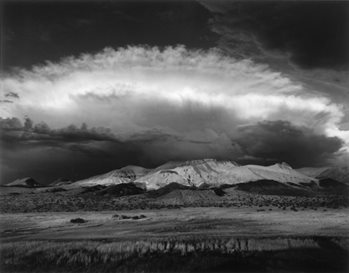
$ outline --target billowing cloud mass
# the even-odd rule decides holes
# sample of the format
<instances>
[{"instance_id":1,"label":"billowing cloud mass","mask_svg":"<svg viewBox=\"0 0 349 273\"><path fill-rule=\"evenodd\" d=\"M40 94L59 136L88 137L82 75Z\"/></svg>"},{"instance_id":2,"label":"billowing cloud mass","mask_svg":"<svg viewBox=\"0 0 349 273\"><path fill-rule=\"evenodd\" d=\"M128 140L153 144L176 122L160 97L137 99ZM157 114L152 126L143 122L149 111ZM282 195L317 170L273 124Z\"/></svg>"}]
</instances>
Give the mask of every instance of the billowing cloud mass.
<instances>
[{"instance_id":1,"label":"billowing cloud mass","mask_svg":"<svg viewBox=\"0 0 349 273\"><path fill-rule=\"evenodd\" d=\"M348 149L348 131L341 128L340 124L345 114L341 104L332 102L329 98L283 74L248 59L239 60L222 54L217 50L189 50L182 46L164 48L135 46L115 50L108 48L97 54L84 54L79 57L68 57L56 63L48 62L29 70L19 69L2 77L1 81L4 97L12 97L14 102L1 104L0 113L2 120L2 140L5 153L3 172L11 173L15 159L8 148L15 142L35 155L42 152L42 145L56 152L57 158L47 160L55 161L75 155L76 161L69 157L69 164L74 164L79 171L91 156L116 159L106 164L106 168L116 168L118 164L133 163L151 166L168 160L209 157L256 161L260 162L287 161L296 167L305 164L321 165L335 156L336 152ZM25 116L31 117L35 124L21 123ZM38 151L35 143L41 141L41 152ZM89 168L94 163L88 163Z\"/></svg>"},{"instance_id":2,"label":"billowing cloud mass","mask_svg":"<svg viewBox=\"0 0 349 273\"><path fill-rule=\"evenodd\" d=\"M265 121L254 125L246 126L240 128L240 133L235 141L244 150L243 154L256 159L265 160L269 160L272 162L278 162L283 161L295 163L296 162L302 166L309 166L315 164L321 164L327 160L332 159L335 152L339 150L344 142L338 138L315 134L311 129L293 126L289 121Z\"/></svg>"}]
</instances>

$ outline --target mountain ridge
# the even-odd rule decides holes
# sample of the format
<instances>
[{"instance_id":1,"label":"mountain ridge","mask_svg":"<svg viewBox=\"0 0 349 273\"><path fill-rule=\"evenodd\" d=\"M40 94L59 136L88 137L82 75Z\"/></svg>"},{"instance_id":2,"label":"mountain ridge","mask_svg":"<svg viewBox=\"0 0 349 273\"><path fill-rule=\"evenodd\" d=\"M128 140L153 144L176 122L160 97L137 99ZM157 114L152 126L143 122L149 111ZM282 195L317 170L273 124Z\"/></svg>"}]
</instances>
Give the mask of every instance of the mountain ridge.
<instances>
[{"instance_id":1,"label":"mountain ridge","mask_svg":"<svg viewBox=\"0 0 349 273\"><path fill-rule=\"evenodd\" d=\"M161 165L153 169L148 169L137 166L127 166L110 172L74 182L65 187L86 187L98 185L112 185L131 182L143 185L148 190L155 190L173 183L177 183L189 187L199 187L203 185L218 186L227 184L232 185L254 181L263 180L273 180L285 184L290 183L298 186L309 183L317 183L317 179L305 175L296 171L288 163L278 163L270 166L248 165L240 165L233 161L226 160L207 159L176 161L171 161Z\"/></svg>"},{"instance_id":2,"label":"mountain ridge","mask_svg":"<svg viewBox=\"0 0 349 273\"><path fill-rule=\"evenodd\" d=\"M144 183L148 189L156 189L164 186L172 182L176 182L186 186L192 186L199 187L203 184L209 184L217 186L225 184L235 184L260 180L266 179L284 183L290 182L295 184L306 183L316 183L317 179L312 178L300 173L299 173L286 163L275 164L270 166L248 165L241 166L232 161L220 161L212 159L208 159L204 160L186 161L178 164L176 163L165 164L148 173L148 174L135 180L135 182Z\"/></svg>"},{"instance_id":3,"label":"mountain ridge","mask_svg":"<svg viewBox=\"0 0 349 273\"><path fill-rule=\"evenodd\" d=\"M134 183L147 190L156 190L172 183L176 183L186 187L203 188L219 187L225 185L237 185L243 183L268 180L277 182L292 187L316 186L321 187L319 182L324 179L332 179L343 182L331 177L335 169L330 167L293 169L290 165L284 162L275 164L268 166L255 165L251 164L247 165L240 165L234 161L226 160L219 160L207 158L206 159L179 161L170 161L153 169L149 169L133 165L129 165L112 171L73 182L62 178L49 185L55 187L59 186L67 189L117 185L127 183ZM32 187L41 186L33 178L24 178L18 179L5 185L9 186ZM26 179L33 180L33 183L25 183ZM344 169L340 174L345 177L346 173Z\"/></svg>"}]
</instances>

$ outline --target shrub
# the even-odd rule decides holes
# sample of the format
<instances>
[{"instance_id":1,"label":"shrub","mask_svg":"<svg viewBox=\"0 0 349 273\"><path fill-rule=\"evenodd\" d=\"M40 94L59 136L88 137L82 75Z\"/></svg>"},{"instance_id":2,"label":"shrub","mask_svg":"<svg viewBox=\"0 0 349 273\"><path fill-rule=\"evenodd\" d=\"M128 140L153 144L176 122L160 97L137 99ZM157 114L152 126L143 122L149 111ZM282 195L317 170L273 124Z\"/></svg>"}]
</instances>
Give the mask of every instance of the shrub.
<instances>
[{"instance_id":1,"label":"shrub","mask_svg":"<svg viewBox=\"0 0 349 273\"><path fill-rule=\"evenodd\" d=\"M75 219L71 219L70 222L73 223L84 223L88 222L84 219L80 218L73 218Z\"/></svg>"}]
</instances>

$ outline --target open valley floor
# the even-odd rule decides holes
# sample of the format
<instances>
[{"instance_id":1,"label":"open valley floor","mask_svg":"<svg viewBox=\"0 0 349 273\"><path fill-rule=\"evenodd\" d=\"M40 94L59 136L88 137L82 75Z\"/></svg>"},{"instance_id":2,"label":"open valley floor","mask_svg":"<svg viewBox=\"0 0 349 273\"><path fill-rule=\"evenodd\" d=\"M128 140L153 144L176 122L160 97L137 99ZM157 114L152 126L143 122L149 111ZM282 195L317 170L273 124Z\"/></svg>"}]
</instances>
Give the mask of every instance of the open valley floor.
<instances>
[{"instance_id":1,"label":"open valley floor","mask_svg":"<svg viewBox=\"0 0 349 273\"><path fill-rule=\"evenodd\" d=\"M278 209L261 211L256 208L243 207L232 208L206 207L204 208L190 208L146 210L100 211L21 213L5 213L1 215L1 253L2 272L165 272L283 272L345 272L348 268L349 238L347 231L349 222L347 209L329 209L325 211L285 211Z\"/></svg>"}]
</instances>

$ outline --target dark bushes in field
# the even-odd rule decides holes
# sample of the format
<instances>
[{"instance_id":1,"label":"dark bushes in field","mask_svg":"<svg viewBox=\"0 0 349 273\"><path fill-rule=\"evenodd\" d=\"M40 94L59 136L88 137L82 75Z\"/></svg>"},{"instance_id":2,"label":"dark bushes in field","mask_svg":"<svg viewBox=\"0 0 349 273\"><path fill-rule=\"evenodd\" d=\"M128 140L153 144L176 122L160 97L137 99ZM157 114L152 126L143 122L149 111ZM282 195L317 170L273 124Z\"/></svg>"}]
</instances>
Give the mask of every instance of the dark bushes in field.
<instances>
[{"instance_id":1,"label":"dark bushes in field","mask_svg":"<svg viewBox=\"0 0 349 273\"><path fill-rule=\"evenodd\" d=\"M109 195L114 197L118 197L131 195L135 195L145 193L145 191L144 189L137 186L136 184L132 183L123 183L121 184L109 186L95 193L98 195Z\"/></svg>"},{"instance_id":2,"label":"dark bushes in field","mask_svg":"<svg viewBox=\"0 0 349 273\"><path fill-rule=\"evenodd\" d=\"M225 194L224 190L220 188L215 188L214 191L216 195L220 196L224 196Z\"/></svg>"},{"instance_id":3,"label":"dark bushes in field","mask_svg":"<svg viewBox=\"0 0 349 273\"><path fill-rule=\"evenodd\" d=\"M85 187L83 191L81 192L82 194L89 193L93 193L104 189L108 187L107 186L101 185L94 185L96 186L89 187Z\"/></svg>"},{"instance_id":4,"label":"dark bushes in field","mask_svg":"<svg viewBox=\"0 0 349 273\"><path fill-rule=\"evenodd\" d=\"M53 193L60 192L64 192L68 190L65 189L60 187L57 187L47 190L47 192Z\"/></svg>"},{"instance_id":5,"label":"dark bushes in field","mask_svg":"<svg viewBox=\"0 0 349 273\"><path fill-rule=\"evenodd\" d=\"M128 219L137 220L146 218L146 216L142 214L140 215L129 216L127 215L120 215L117 214L113 215L113 218L116 218L121 220Z\"/></svg>"},{"instance_id":6,"label":"dark bushes in field","mask_svg":"<svg viewBox=\"0 0 349 273\"><path fill-rule=\"evenodd\" d=\"M70 222L73 223L86 223L87 221L87 220L80 218L73 218L75 219L71 219Z\"/></svg>"}]
</instances>

